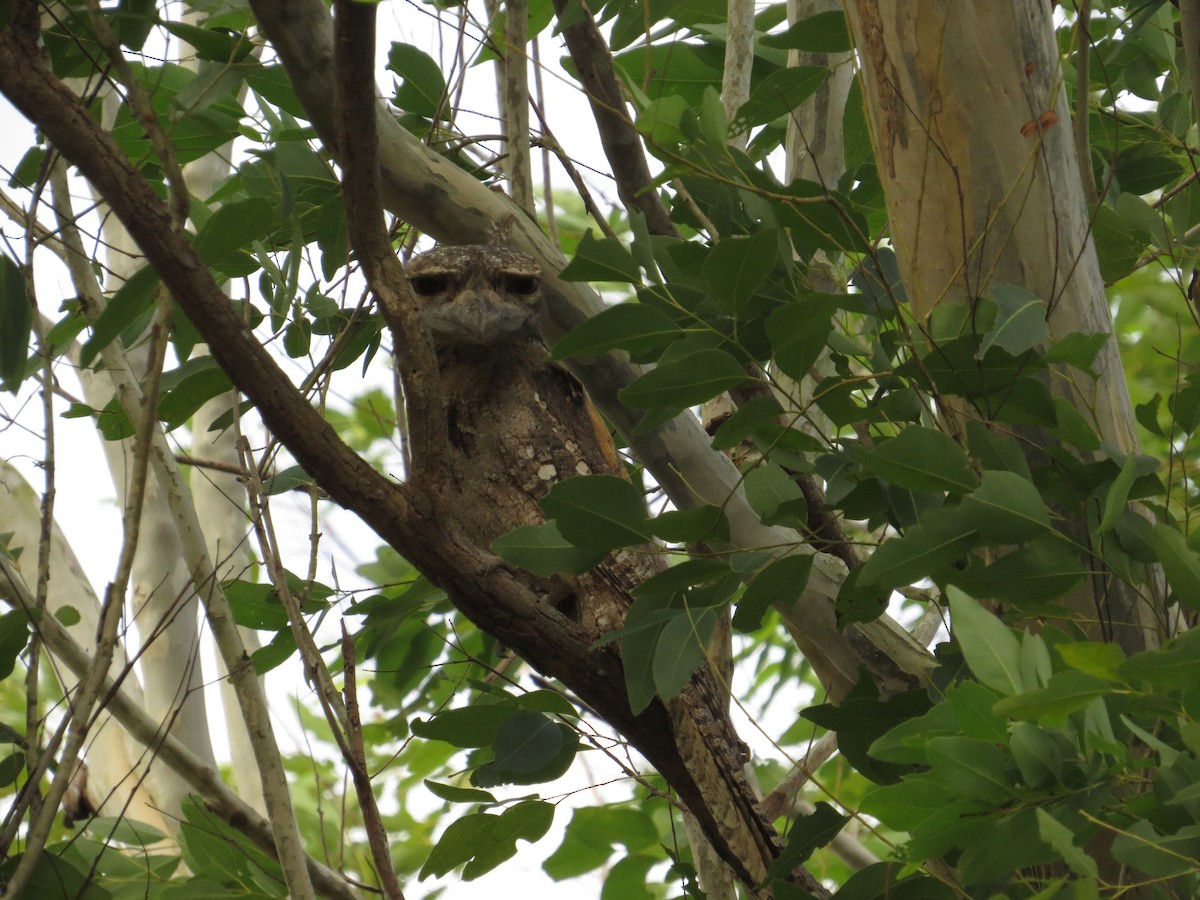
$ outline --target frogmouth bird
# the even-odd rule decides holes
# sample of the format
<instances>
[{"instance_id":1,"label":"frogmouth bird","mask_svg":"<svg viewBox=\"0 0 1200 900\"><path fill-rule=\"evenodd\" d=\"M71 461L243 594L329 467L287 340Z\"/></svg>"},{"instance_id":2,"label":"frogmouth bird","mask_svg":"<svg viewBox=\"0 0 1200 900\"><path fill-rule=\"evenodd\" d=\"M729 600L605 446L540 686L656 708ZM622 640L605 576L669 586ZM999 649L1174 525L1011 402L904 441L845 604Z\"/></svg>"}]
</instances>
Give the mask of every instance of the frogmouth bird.
<instances>
[{"instance_id":1,"label":"frogmouth bird","mask_svg":"<svg viewBox=\"0 0 1200 900\"><path fill-rule=\"evenodd\" d=\"M626 475L610 435L579 382L566 370L549 362L538 328L542 307L540 269L533 257L501 245L442 246L412 258L406 267L409 283L435 345L446 426L450 501L461 511L454 524L458 538L483 549L518 526L543 524L545 517L538 501L559 481L576 475ZM686 688L657 711L665 725L655 739L673 742L669 754L644 744L637 748L651 759L681 759L691 785L673 785L715 848L741 882L763 897L768 867L781 851L779 836L765 818L742 772L741 747L712 671L703 664ZM631 603L631 589L666 567L660 548L644 546L617 550L588 573L541 578L524 572L520 575L533 590L585 630L589 644L620 628ZM566 672L561 678L592 706L616 709L627 699L590 696ZM828 895L809 873L799 870L791 876L816 896ZM612 666L621 665L611 643Z\"/></svg>"}]
</instances>

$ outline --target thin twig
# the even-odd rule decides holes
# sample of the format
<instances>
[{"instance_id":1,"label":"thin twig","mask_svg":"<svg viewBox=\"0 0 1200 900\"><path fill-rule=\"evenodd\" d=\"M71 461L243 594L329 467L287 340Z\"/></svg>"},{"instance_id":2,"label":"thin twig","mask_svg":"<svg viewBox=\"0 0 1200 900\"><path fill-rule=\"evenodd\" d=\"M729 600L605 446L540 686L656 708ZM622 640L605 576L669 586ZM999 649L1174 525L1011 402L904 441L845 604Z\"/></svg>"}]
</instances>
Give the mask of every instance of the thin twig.
<instances>
[{"instance_id":1,"label":"thin twig","mask_svg":"<svg viewBox=\"0 0 1200 900\"><path fill-rule=\"evenodd\" d=\"M394 898L403 898L397 878L392 866L387 833L372 791L367 767L356 685L355 662L355 645L343 622L341 643L344 669L345 706L347 717L347 736L351 751L351 771L360 803L360 808L379 877L386 896Z\"/></svg>"}]
</instances>

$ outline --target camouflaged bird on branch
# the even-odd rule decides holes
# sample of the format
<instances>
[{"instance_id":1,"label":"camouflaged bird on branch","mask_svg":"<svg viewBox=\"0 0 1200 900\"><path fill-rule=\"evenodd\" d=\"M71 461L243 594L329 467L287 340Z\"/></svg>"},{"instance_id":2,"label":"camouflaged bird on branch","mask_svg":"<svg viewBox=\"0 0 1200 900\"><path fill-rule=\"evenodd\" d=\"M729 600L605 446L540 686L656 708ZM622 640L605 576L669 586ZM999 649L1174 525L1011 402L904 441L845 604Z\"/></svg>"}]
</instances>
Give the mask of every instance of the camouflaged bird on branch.
<instances>
[{"instance_id":1,"label":"camouflaged bird on branch","mask_svg":"<svg viewBox=\"0 0 1200 900\"><path fill-rule=\"evenodd\" d=\"M448 536L483 553L497 538L521 526L541 524L546 519L538 501L560 480L577 475L625 475L608 429L573 376L549 362L537 327L541 311L539 267L530 256L503 245L443 246L413 258L406 267L410 289L436 349L447 442L436 485L413 485L433 496ZM486 601L440 567L425 574L446 589L459 608L545 673L561 680L629 739L667 778L719 858L755 896L769 896L768 869L783 847L743 774L744 754L727 712L726 696L709 666L703 664L679 695L635 715L629 708L617 642L600 640L622 627L634 588L667 567L659 547L644 546L619 549L586 574L540 577L507 567L541 607L534 616L548 627L523 630L506 617L500 629L478 617ZM820 897L825 890L803 869L786 877ZM558 652L551 645L559 643L587 650Z\"/></svg>"}]
</instances>

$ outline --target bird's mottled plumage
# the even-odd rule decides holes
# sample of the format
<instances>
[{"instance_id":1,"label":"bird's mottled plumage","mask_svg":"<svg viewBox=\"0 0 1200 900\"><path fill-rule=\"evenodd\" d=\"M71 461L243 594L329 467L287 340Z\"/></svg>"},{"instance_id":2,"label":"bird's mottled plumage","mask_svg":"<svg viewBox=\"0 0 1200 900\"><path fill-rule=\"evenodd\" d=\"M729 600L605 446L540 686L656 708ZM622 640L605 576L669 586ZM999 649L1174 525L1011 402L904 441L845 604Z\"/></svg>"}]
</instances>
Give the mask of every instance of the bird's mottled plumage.
<instances>
[{"instance_id":1,"label":"bird's mottled plumage","mask_svg":"<svg viewBox=\"0 0 1200 900\"><path fill-rule=\"evenodd\" d=\"M441 397L446 415L450 479L443 504L461 511L453 524L459 538L483 549L520 525L539 525L546 520L538 502L554 483L575 475L601 474L625 476L610 435L576 378L560 367L549 363L537 329L541 308L540 274L536 260L510 247L480 245L439 248L412 258L405 270L437 348ZM728 847L743 884L758 884L766 877L767 865L780 851L780 840L762 814L741 772L739 744L711 670L702 665L688 687L665 705L676 753L696 786L688 805L703 802L704 809L692 809L711 840ZM590 571L578 576L528 577L528 585L585 629L593 645L610 652L613 646L594 643L623 624L633 588L666 566L656 547L619 549Z\"/></svg>"}]
</instances>

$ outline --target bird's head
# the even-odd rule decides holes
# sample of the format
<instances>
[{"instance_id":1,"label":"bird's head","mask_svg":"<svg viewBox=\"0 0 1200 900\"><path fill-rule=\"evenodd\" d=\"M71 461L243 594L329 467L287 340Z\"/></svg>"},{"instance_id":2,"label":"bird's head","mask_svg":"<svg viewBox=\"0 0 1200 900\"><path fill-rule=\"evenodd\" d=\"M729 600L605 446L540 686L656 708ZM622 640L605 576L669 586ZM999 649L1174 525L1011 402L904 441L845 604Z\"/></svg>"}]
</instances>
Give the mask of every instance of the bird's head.
<instances>
[{"instance_id":1,"label":"bird's head","mask_svg":"<svg viewBox=\"0 0 1200 900\"><path fill-rule=\"evenodd\" d=\"M540 267L533 258L510 247L491 245L443 246L413 257L406 267L409 284L422 308L423 316L437 344L443 346L461 344L484 345L536 337L541 310Z\"/></svg>"}]
</instances>

